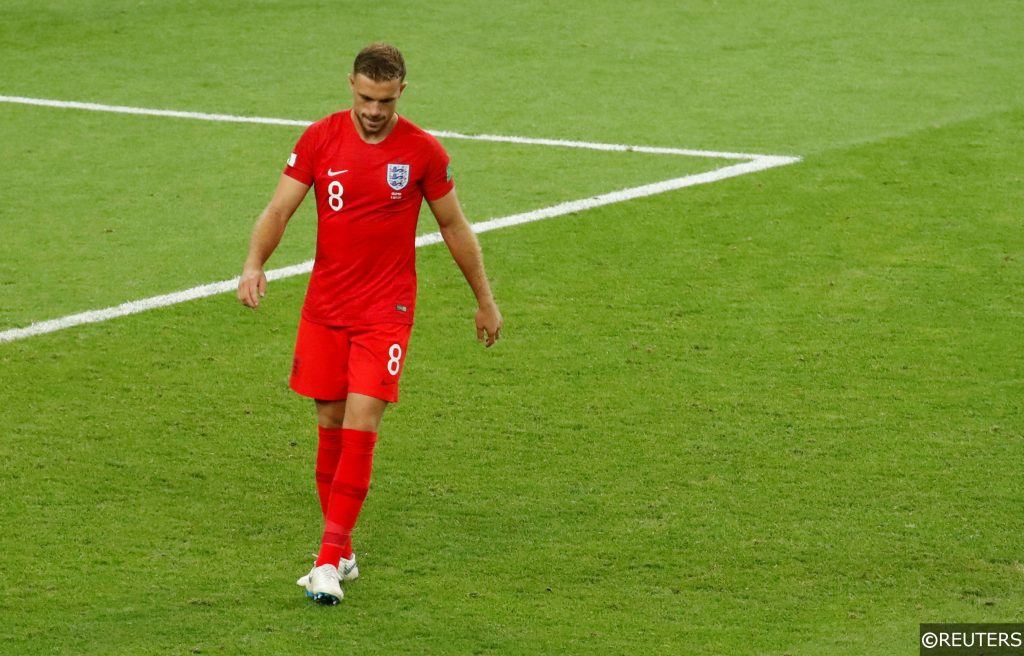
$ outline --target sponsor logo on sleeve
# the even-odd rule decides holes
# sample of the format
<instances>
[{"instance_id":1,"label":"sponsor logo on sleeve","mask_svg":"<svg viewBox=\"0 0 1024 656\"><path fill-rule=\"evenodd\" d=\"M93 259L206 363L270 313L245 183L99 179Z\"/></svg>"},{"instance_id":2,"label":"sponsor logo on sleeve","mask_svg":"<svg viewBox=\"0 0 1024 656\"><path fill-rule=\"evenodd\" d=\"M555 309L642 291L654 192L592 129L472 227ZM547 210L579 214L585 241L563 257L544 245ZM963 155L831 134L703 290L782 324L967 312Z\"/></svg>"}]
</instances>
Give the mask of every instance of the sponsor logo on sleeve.
<instances>
[{"instance_id":1,"label":"sponsor logo on sleeve","mask_svg":"<svg viewBox=\"0 0 1024 656\"><path fill-rule=\"evenodd\" d=\"M296 163L297 159L297 154L293 152L288 159L287 164L290 167L294 167Z\"/></svg>"}]
</instances>

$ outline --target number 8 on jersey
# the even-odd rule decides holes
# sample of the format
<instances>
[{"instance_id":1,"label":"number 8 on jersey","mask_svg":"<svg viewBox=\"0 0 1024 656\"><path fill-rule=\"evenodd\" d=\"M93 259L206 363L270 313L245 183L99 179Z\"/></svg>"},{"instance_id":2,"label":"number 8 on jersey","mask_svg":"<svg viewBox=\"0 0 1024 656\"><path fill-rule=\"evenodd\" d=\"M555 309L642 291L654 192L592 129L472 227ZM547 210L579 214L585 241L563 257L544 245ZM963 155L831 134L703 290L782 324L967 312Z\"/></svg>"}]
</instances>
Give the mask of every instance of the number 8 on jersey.
<instances>
[{"instance_id":1,"label":"number 8 on jersey","mask_svg":"<svg viewBox=\"0 0 1024 656\"><path fill-rule=\"evenodd\" d=\"M344 205L343 198L344 188L340 182L335 180L329 184L327 189L328 195L328 205L335 211L340 211Z\"/></svg>"}]
</instances>

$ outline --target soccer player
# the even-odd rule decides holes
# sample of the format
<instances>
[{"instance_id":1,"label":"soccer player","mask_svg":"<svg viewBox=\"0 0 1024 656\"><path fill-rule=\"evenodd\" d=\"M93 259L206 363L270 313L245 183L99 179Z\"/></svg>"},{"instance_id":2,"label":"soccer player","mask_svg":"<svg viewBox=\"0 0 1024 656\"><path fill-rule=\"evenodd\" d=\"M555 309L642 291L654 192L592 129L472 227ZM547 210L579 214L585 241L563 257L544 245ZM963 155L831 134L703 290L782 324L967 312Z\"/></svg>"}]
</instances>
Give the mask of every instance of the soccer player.
<instances>
[{"instance_id":1,"label":"soccer player","mask_svg":"<svg viewBox=\"0 0 1024 656\"><path fill-rule=\"evenodd\" d=\"M447 153L434 137L396 113L396 105L406 87L404 58L395 47L377 42L359 52L348 80L352 91L352 107L316 121L302 134L288 160L271 201L256 222L238 288L238 299L254 310L267 290L264 266L310 186L314 186L318 218L316 257L298 327L290 385L295 392L315 400L319 437L314 476L325 524L320 549L311 572L297 581L315 601L333 606L344 597L340 582L358 577L351 535L369 487L374 448L385 406L398 400L398 383L404 367L416 304L415 247L416 226L422 199L426 199L449 250L479 303L475 318L477 339L490 348L499 338L504 321L491 293L478 243L458 203Z\"/></svg>"}]
</instances>

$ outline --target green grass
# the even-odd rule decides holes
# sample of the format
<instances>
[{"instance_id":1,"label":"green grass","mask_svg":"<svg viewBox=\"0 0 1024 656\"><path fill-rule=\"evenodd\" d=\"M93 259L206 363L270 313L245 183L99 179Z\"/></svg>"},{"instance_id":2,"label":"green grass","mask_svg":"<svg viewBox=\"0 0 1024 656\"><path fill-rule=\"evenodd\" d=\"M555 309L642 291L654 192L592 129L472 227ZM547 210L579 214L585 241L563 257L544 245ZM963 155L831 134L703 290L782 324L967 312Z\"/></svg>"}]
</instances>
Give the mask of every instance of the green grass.
<instances>
[{"instance_id":1,"label":"green grass","mask_svg":"<svg viewBox=\"0 0 1024 656\"><path fill-rule=\"evenodd\" d=\"M52 109L20 105L2 105L0 135L13 160L25 163L7 189L13 201L0 209L11 257L0 264L0 281L13 301L0 308L0 327L8 327L177 290L237 275L238 262L222 255L245 250L251 224L267 199L302 128L229 124ZM445 139L466 213L474 220L483 220L719 167L735 162L713 158L641 154ZM293 264L313 257L315 237L315 204L310 200L302 206L272 264ZM437 232L437 225L425 204L418 232Z\"/></svg>"},{"instance_id":2,"label":"green grass","mask_svg":"<svg viewBox=\"0 0 1024 656\"><path fill-rule=\"evenodd\" d=\"M420 301L400 402L385 417L370 495L355 540L363 574L337 609L309 605L291 581L305 571L320 530L312 478L313 410L285 386L305 278L273 282L261 310L251 314L226 295L0 346L0 526L0 652L85 654L306 653L315 648L367 653L645 653L888 654L915 650L919 621L1016 621L1022 606L1024 391L1020 292L1024 287L1024 103L1015 28L1024 16L1012 3L820 6L793 2L769 6L696 3L675 11L656 4L494 8L302 5L91 4L3 9L4 94L313 119L337 106L338 69L365 40L387 37L405 48L414 77L402 113L430 128L805 155L796 165L480 236L491 277L507 321L505 340L489 351L472 341L471 297L443 246L419 251ZM0 261L0 324L5 327L237 274L251 222L267 197L295 133L286 128L224 125L0 106L5 157L4 254ZM450 142L461 193L475 218L496 216L715 166L710 161ZM272 263L289 264L310 254L313 223L307 207ZM321 51L333 68L308 64Z\"/></svg>"}]
</instances>

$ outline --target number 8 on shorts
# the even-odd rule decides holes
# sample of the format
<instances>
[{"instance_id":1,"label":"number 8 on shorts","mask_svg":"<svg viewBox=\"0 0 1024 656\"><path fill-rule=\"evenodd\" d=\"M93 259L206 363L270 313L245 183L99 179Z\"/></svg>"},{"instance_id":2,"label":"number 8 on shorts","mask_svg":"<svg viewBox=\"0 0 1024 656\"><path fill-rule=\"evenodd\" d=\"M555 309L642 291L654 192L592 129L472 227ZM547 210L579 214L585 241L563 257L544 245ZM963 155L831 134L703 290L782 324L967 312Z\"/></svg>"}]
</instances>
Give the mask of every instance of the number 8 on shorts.
<instances>
[{"instance_id":1,"label":"number 8 on shorts","mask_svg":"<svg viewBox=\"0 0 1024 656\"><path fill-rule=\"evenodd\" d=\"M389 357L387 364L387 370L392 376L396 376L398 374L401 364L402 349L400 344L395 343L390 346L388 353Z\"/></svg>"}]
</instances>

